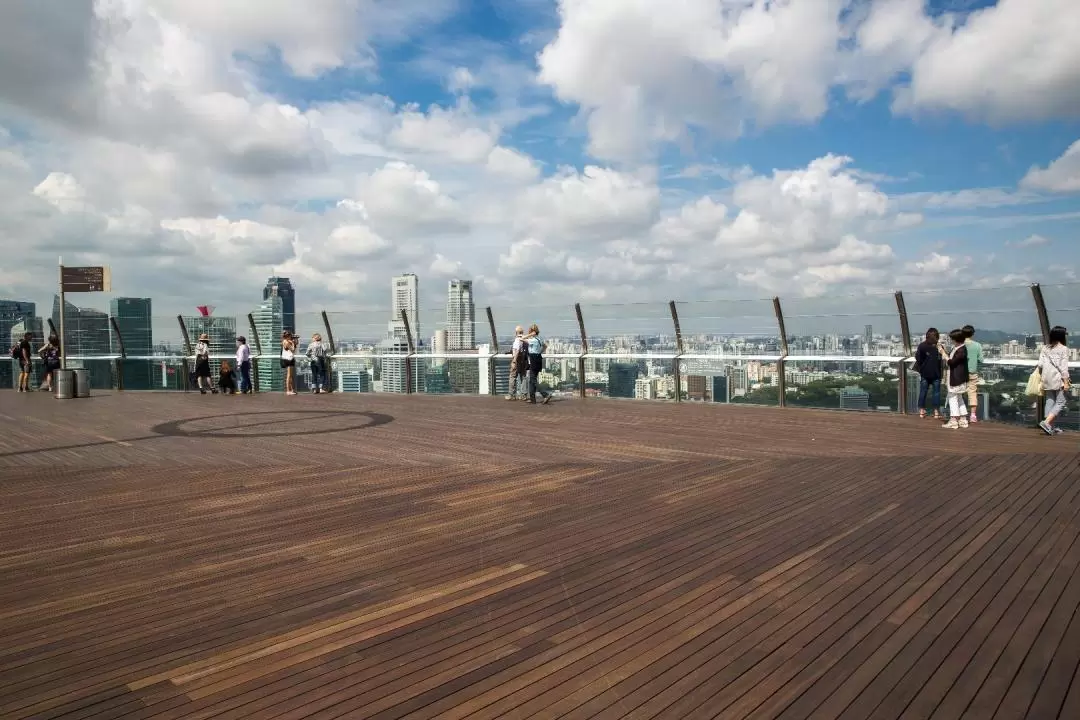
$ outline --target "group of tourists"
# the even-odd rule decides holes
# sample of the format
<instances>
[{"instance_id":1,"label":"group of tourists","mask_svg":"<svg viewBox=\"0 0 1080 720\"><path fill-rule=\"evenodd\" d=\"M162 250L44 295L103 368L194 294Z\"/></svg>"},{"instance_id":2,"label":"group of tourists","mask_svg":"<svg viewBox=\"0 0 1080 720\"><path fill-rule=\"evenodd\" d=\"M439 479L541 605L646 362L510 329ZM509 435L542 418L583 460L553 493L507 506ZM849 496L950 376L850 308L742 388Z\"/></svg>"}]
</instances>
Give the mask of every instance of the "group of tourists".
<instances>
[{"instance_id":1,"label":"group of tourists","mask_svg":"<svg viewBox=\"0 0 1080 720\"><path fill-rule=\"evenodd\" d=\"M515 328L515 337L511 351L511 361L508 400L522 400L536 405L538 391L541 396L541 403L546 404L550 402L552 395L538 388L538 377L543 368L543 356L548 344L541 338L538 325L534 323L529 328L527 334L520 325Z\"/></svg>"},{"instance_id":2,"label":"group of tourists","mask_svg":"<svg viewBox=\"0 0 1080 720\"><path fill-rule=\"evenodd\" d=\"M980 371L984 356L982 346L974 339L975 331L973 326L967 325L948 333L952 346L947 349L937 328L930 328L915 353L915 368L921 378L918 402L920 418L928 417L926 403L929 395L932 403L931 408L934 418L943 420L941 390L943 378L946 384L946 405L948 416L942 427L949 429L966 428L978 421L979 386L984 384ZM1062 433L1055 423L1065 409L1068 391L1071 387L1068 364L1067 329L1057 325L1049 332L1049 342L1042 347L1034 373L1038 376L1039 392L1045 396L1045 418L1038 424L1043 432L1050 436Z\"/></svg>"},{"instance_id":3,"label":"group of tourists","mask_svg":"<svg viewBox=\"0 0 1080 720\"><path fill-rule=\"evenodd\" d=\"M192 380L202 394L250 394L254 390L251 378L252 362L250 349L244 336L236 337L235 367L227 361L222 361L216 386L213 382L210 361L210 336L204 332L199 338L195 348L195 367ZM320 333L314 333L306 349L312 376L311 393L320 394L327 390L329 348L323 341ZM282 332L281 341L280 364L284 372L284 390L286 395L297 395L295 381L296 357L299 346L299 337L290 331Z\"/></svg>"}]
</instances>

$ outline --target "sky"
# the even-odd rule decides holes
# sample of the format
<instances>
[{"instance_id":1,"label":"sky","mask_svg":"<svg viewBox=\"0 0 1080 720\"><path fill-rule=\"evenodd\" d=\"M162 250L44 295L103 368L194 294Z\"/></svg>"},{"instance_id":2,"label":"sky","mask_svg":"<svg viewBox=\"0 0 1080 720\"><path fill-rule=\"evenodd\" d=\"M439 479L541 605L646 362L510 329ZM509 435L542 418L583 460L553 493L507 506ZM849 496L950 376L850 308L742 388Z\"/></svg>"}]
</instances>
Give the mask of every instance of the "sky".
<instances>
[{"instance_id":1,"label":"sky","mask_svg":"<svg viewBox=\"0 0 1080 720\"><path fill-rule=\"evenodd\" d=\"M1080 2L1068 0L322 0L17 0L0 3L0 295L51 305L59 256L68 265L109 265L115 294L153 297L157 314L188 312L205 303L234 314L252 309L269 274L289 276L297 289L298 312L387 308L392 274L419 274L422 306L439 308L450 277L473 278L477 304L504 308L782 298L790 308L845 308L855 295L904 290L916 306L930 306L935 293L975 287L962 303L1027 302L1021 290L996 295L987 288L1076 282L1080 240ZM1051 290L1056 302L1075 308L1075 286Z\"/></svg>"}]
</instances>

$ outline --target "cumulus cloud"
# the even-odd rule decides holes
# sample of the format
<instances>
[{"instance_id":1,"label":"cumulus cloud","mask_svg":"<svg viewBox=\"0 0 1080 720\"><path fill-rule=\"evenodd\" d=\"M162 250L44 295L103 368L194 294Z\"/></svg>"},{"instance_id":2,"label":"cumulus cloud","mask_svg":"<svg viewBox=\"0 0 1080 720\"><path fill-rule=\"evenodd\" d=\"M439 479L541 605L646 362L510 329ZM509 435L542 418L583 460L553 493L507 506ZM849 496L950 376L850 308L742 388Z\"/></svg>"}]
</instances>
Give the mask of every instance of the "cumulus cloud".
<instances>
[{"instance_id":1,"label":"cumulus cloud","mask_svg":"<svg viewBox=\"0 0 1080 720\"><path fill-rule=\"evenodd\" d=\"M1055 160L1045 169L1034 167L1030 169L1021 182L1023 187L1054 192L1080 192L1080 139L1071 145L1060 157Z\"/></svg>"},{"instance_id":2,"label":"cumulus cloud","mask_svg":"<svg viewBox=\"0 0 1080 720\"><path fill-rule=\"evenodd\" d=\"M841 87L855 100L869 101L888 88L894 90L894 112L953 111L977 120L995 123L1080 116L1080 44L1080 15L1073 0L1005 0L969 13L932 13L923 0L818 0L811 2L744 0L689 0L668 4L639 0L559 0L559 31L539 55L540 77L560 100L579 106L587 121L590 151L599 159L632 160L647 156L664 143L688 138L697 128L719 135L738 135L750 127L817 120L828 110L830 91Z\"/></svg>"}]
</instances>

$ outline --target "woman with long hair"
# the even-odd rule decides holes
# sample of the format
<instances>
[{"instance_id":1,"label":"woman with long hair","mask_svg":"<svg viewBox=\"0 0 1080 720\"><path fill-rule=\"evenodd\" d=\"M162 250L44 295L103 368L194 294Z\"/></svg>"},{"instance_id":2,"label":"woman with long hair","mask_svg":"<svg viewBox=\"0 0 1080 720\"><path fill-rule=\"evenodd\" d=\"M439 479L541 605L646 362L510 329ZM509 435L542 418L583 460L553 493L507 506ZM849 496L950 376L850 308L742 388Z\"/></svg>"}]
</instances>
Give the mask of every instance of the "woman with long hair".
<instances>
[{"instance_id":1,"label":"woman with long hair","mask_svg":"<svg viewBox=\"0 0 1080 720\"><path fill-rule=\"evenodd\" d=\"M295 386L295 358L296 344L294 336L287 330L282 332L281 349L281 365L285 372L285 395L296 395Z\"/></svg>"},{"instance_id":2,"label":"woman with long hair","mask_svg":"<svg viewBox=\"0 0 1080 720\"><path fill-rule=\"evenodd\" d=\"M1055 326L1049 333L1049 343L1042 347L1038 363L1046 401L1046 416L1038 425L1048 435L1054 435L1062 432L1055 426L1055 422L1066 408L1067 392L1071 386L1068 363L1069 355L1067 344L1067 329L1061 326Z\"/></svg>"}]
</instances>

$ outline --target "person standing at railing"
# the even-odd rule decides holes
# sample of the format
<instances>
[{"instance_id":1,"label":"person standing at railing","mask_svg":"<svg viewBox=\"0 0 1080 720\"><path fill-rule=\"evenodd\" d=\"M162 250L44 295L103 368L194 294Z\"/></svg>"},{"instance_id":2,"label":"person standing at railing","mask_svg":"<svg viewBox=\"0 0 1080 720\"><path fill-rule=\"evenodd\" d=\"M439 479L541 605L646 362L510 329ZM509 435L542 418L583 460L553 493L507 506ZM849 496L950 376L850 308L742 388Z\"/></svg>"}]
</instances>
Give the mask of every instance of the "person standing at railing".
<instances>
[{"instance_id":1,"label":"person standing at railing","mask_svg":"<svg viewBox=\"0 0 1080 720\"><path fill-rule=\"evenodd\" d=\"M312 377L312 393L318 394L322 392L326 376L326 348L319 333L314 333L305 353L309 359Z\"/></svg>"},{"instance_id":2,"label":"person standing at railing","mask_svg":"<svg viewBox=\"0 0 1080 720\"><path fill-rule=\"evenodd\" d=\"M974 340L975 328L969 324L962 328L965 338L968 360L969 381L968 386L968 403L970 414L970 423L978 423L978 399L979 387L982 383L979 372L983 358L983 350L981 344Z\"/></svg>"},{"instance_id":3,"label":"person standing at railing","mask_svg":"<svg viewBox=\"0 0 1080 720\"><path fill-rule=\"evenodd\" d=\"M236 356L236 365L240 373L240 390L241 394L248 394L252 392L251 373L251 362L250 347L247 345L245 336L240 336L236 338L237 345Z\"/></svg>"},{"instance_id":4,"label":"person standing at railing","mask_svg":"<svg viewBox=\"0 0 1080 720\"><path fill-rule=\"evenodd\" d=\"M56 370L60 369L59 346L59 338L55 335L50 335L45 345L39 350L39 354L43 361L44 365L44 377L40 388L51 392L53 384L53 380Z\"/></svg>"},{"instance_id":5,"label":"person standing at railing","mask_svg":"<svg viewBox=\"0 0 1080 720\"><path fill-rule=\"evenodd\" d=\"M295 363L296 339L289 330L282 332L281 349L281 366L285 371L285 395L296 395L295 386Z\"/></svg>"},{"instance_id":6,"label":"person standing at railing","mask_svg":"<svg viewBox=\"0 0 1080 720\"><path fill-rule=\"evenodd\" d=\"M932 390L933 416L936 420L941 418L941 391L943 356L943 349L940 344L940 334L936 328L929 328L926 333L924 341L920 343L915 353L915 368L920 376L920 388L918 398L919 416L924 419L927 415L926 404L928 392Z\"/></svg>"},{"instance_id":7,"label":"person standing at railing","mask_svg":"<svg viewBox=\"0 0 1080 720\"><path fill-rule=\"evenodd\" d=\"M213 394L217 394L217 390L212 381L212 377L210 365L210 350L209 343L210 339L208 334L202 333L199 338L195 350L195 373L196 382L201 394L205 395L208 389Z\"/></svg>"},{"instance_id":8,"label":"person standing at railing","mask_svg":"<svg viewBox=\"0 0 1080 720\"><path fill-rule=\"evenodd\" d=\"M968 428L969 422L965 400L968 390L969 377L967 351L964 333L960 328L950 332L950 337L955 345L948 357L947 364L949 369L948 382L948 399L950 420L942 426L949 429Z\"/></svg>"},{"instance_id":9,"label":"person standing at railing","mask_svg":"<svg viewBox=\"0 0 1080 720\"><path fill-rule=\"evenodd\" d=\"M527 345L524 336L524 329L520 326L515 326L515 338L511 350L510 376L509 381L509 393L505 400L517 400L520 393L521 399L527 399L526 382L529 361Z\"/></svg>"},{"instance_id":10,"label":"person standing at railing","mask_svg":"<svg viewBox=\"0 0 1080 720\"><path fill-rule=\"evenodd\" d=\"M1050 330L1049 343L1041 348L1038 364L1046 400L1046 414L1044 420L1039 423L1039 427L1049 436L1062 432L1055 425L1055 420L1065 411L1068 390L1071 386L1068 363L1069 355L1067 344L1067 329L1061 326L1056 326Z\"/></svg>"},{"instance_id":11,"label":"person standing at railing","mask_svg":"<svg viewBox=\"0 0 1080 720\"><path fill-rule=\"evenodd\" d=\"M529 362L528 393L528 403L536 404L536 394L538 390L538 375L543 369L543 353L546 349L547 345L540 336L538 325L532 324L525 339L527 346ZM547 404L551 398L551 394L540 391L542 396L542 403Z\"/></svg>"}]
</instances>

